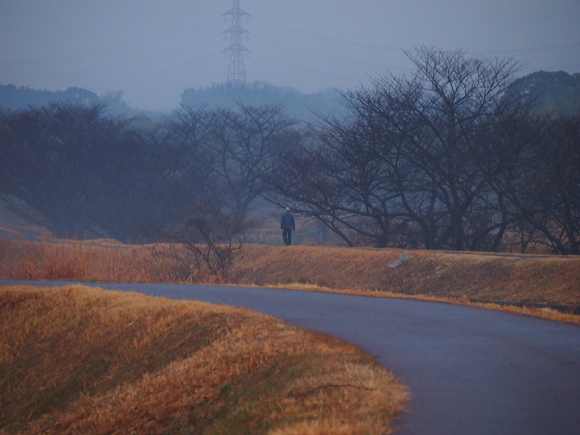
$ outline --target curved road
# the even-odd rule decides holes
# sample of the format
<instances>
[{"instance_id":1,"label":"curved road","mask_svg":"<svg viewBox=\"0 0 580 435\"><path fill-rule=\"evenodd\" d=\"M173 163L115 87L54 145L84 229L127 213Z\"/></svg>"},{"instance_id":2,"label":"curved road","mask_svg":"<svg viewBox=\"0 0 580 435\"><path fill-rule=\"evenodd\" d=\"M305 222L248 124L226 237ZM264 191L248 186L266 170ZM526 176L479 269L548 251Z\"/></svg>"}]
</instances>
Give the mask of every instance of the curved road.
<instances>
[{"instance_id":1,"label":"curved road","mask_svg":"<svg viewBox=\"0 0 580 435\"><path fill-rule=\"evenodd\" d=\"M181 299L192 299L243 307L275 316L295 325L334 336L359 347L390 369L409 387L413 396L408 410L394 426L398 435L553 434L580 434L580 326L476 308L446 304L321 293L234 287L210 287L183 285L134 284L97 284L102 288L141 292L150 295ZM21 283L56 285L47 282L0 281L0 285Z\"/></svg>"}]
</instances>

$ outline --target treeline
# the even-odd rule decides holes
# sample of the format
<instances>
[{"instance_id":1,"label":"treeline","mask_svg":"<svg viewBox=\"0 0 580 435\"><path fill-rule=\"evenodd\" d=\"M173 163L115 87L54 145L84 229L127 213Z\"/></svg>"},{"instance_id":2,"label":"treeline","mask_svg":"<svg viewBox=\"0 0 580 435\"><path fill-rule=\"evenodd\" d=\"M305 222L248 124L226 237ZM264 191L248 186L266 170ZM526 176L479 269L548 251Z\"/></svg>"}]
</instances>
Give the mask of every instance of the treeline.
<instances>
[{"instance_id":1,"label":"treeline","mask_svg":"<svg viewBox=\"0 0 580 435\"><path fill-rule=\"evenodd\" d=\"M416 68L412 75L378 77L371 86L346 92L342 97L345 115L320 117L308 126L297 122L279 105L269 104L214 108L205 106L185 107L167 116L152 130L136 128L125 119L109 116L103 107L58 103L0 115L0 194L18 214L61 235L89 235L141 242L164 240L184 242L205 262L218 269L230 261L231 250L223 249L243 242L243 234L255 224L251 208L259 198L281 206L291 205L295 212L318 220L350 246L396 247L488 251L526 250L537 247L561 254L580 254L580 115L540 111L528 94L507 91L519 66L510 59L469 58L462 52L444 52L423 48L408 54Z\"/></svg>"},{"instance_id":2,"label":"treeline","mask_svg":"<svg viewBox=\"0 0 580 435\"><path fill-rule=\"evenodd\" d=\"M134 127L126 120L106 115L104 107L53 103L44 107L0 115L0 153L3 169L0 175L0 194L14 212L30 221L47 228L58 236L109 237L123 241L148 242L163 240L185 243L199 261L216 270L222 270L231 259L232 245L240 242L239 237L250 224L249 209L252 202L265 191L266 173L272 172L274 150L293 139L292 121L276 106L245 107L240 105L237 110L194 108L177 112L166 118L152 131Z\"/></svg>"},{"instance_id":3,"label":"treeline","mask_svg":"<svg viewBox=\"0 0 580 435\"><path fill-rule=\"evenodd\" d=\"M539 111L535 100L527 94L506 92L519 65L511 59L468 58L461 52L444 52L423 48L408 54L416 68L413 74L400 77L386 75L375 80L373 86L349 92L343 98L349 112L348 117L323 119L311 129L311 140L288 153L274 183L281 198L290 199L302 213L318 218L350 245L373 243L377 247L395 246L419 248L485 251L512 250L526 251L528 247L541 245L559 254L580 254L580 114L565 116L559 113Z\"/></svg>"},{"instance_id":4,"label":"treeline","mask_svg":"<svg viewBox=\"0 0 580 435\"><path fill-rule=\"evenodd\" d=\"M329 89L310 94L306 94L290 87L280 87L264 82L256 82L246 85L214 84L210 87L196 89L192 88L184 90L181 96L181 106L192 107L204 106L211 109L224 108L235 108L239 103L247 106L269 104L276 104L284 106L286 113L296 117L304 122L312 118L317 114L345 113L345 109L339 104L340 92L336 89ZM146 116L155 121L160 117L159 113L151 111L144 111L130 106L123 98L123 93L119 91L106 93L100 96L87 89L72 87L62 91L51 91L34 89L24 86L18 87L10 85L0 85L0 111L22 110L32 107L39 107L52 103L60 103L93 105L97 104L106 106L107 113L118 116L133 117L141 117Z\"/></svg>"},{"instance_id":5,"label":"treeline","mask_svg":"<svg viewBox=\"0 0 580 435\"><path fill-rule=\"evenodd\" d=\"M93 92L83 88L71 87L63 91L51 91L34 89L26 86L18 87L12 84L0 85L0 111L24 110L30 107L40 107L52 103L59 103L93 105L98 104L106 105L108 112L115 115L122 116L134 116L143 112L129 106L122 98L124 92L118 91L111 91L99 96ZM147 115L153 115L149 111Z\"/></svg>"},{"instance_id":6,"label":"treeline","mask_svg":"<svg viewBox=\"0 0 580 435\"><path fill-rule=\"evenodd\" d=\"M240 103L244 105L281 104L287 113L303 121L311 120L318 115L326 116L332 114L343 116L347 111L345 106L340 103L341 91L331 88L309 94L303 93L291 87L281 87L265 82L254 82L246 85L214 84L210 87L185 89L181 96L181 105L187 107L196 107L203 105L212 109L228 107L232 108ZM144 116L151 118L155 122L161 115L153 111L144 111L130 106L123 99L123 91L112 91L100 96L86 89L75 87L71 87L63 91L52 91L33 89L26 86L17 87L10 84L0 86L0 111L22 110L32 106L37 107L52 103L61 102L71 104L104 104L108 113L120 116L139 117L145 122ZM570 74L563 71L553 72L538 71L516 79L510 85L506 92L526 96L529 100L533 100L536 110L571 115L580 111L580 73Z\"/></svg>"},{"instance_id":7,"label":"treeline","mask_svg":"<svg viewBox=\"0 0 580 435\"><path fill-rule=\"evenodd\" d=\"M340 103L340 92L336 89L328 89L314 93L306 94L290 87L279 87L266 82L254 82L246 85L220 84L214 84L210 87L196 89L192 88L184 90L181 96L181 105L188 107L195 107L203 104L209 108L234 107L238 104L249 105L276 104L282 105L287 113L302 121L307 121L313 118L318 114L343 114L347 111Z\"/></svg>"}]
</instances>

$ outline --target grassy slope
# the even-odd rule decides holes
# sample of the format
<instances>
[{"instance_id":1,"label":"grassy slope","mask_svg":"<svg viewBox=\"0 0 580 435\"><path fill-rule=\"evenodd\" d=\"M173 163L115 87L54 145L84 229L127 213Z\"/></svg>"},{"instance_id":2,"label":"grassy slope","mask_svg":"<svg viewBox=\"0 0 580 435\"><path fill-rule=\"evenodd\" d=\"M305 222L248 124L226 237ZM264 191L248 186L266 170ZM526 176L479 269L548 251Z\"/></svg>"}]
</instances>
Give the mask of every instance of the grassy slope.
<instances>
[{"instance_id":1,"label":"grassy slope","mask_svg":"<svg viewBox=\"0 0 580 435\"><path fill-rule=\"evenodd\" d=\"M363 294L378 297L405 297L473 305L565 322L580 324L580 316L565 312L580 307L580 258L554 256L550 257L435 252L431 251L409 251L414 257L394 269L386 267L399 258L399 251L388 250L293 247L279 249L252 245L241 254L233 269L234 281L241 283L299 289ZM552 306L560 306L558 310L547 308ZM531 304L544 305L532 308ZM523 308L518 304L528 304Z\"/></svg>"},{"instance_id":2,"label":"grassy slope","mask_svg":"<svg viewBox=\"0 0 580 435\"><path fill-rule=\"evenodd\" d=\"M319 248L296 246L285 248L276 248L264 246L248 246L239 257L232 272L235 281L263 285L300 283L316 285L332 289L388 292L406 295L424 295L445 298L466 298L516 302L580 305L580 258L548 257L490 255L425 251L407 251L415 257L393 269L386 267L399 258L399 251L332 248Z\"/></svg>"},{"instance_id":3,"label":"grassy slope","mask_svg":"<svg viewBox=\"0 0 580 435\"><path fill-rule=\"evenodd\" d=\"M561 304L580 306L580 257L548 257L453 253L430 251L405 251L415 257L393 270L386 266L399 258L399 251L350 248L313 247L303 246L282 247L247 245L237 255L227 284L251 284L268 286L302 284L319 286L337 290L388 292L406 295L427 295L439 297L468 298L514 302ZM51 244L16 241L0 238L0 279L37 279L78 280L96 282L185 282L213 283L191 268L191 261L183 250L169 248L163 245L137 246L110 245L103 247L80 244Z\"/></svg>"},{"instance_id":4,"label":"grassy slope","mask_svg":"<svg viewBox=\"0 0 580 435\"><path fill-rule=\"evenodd\" d=\"M283 434L359 434L388 433L390 420L404 407L407 391L386 371L356 348L333 339L291 327L273 318L243 310L197 302L176 301L133 294L70 286L50 290L31 287L0 287L0 433L28 433L91 434L120 433L157 434L161 433L252 434L268 433Z\"/></svg>"},{"instance_id":5,"label":"grassy slope","mask_svg":"<svg viewBox=\"0 0 580 435\"><path fill-rule=\"evenodd\" d=\"M135 309L123 308L119 299L98 297L88 302L73 301L73 311L63 302L44 302L33 313L23 314L20 299L0 307L17 307L13 331L0 330L0 383L2 424L16 429L26 423L32 432L59 423L59 432L78 433L78 424L96 427L109 420L120 424L130 421L141 433L161 418L168 433L182 433L194 427L210 433L257 433L271 429L277 433L322 433L330 427L330 433L374 433L378 414L392 415L404 402L405 391L386 378L378 382L395 392L387 399L381 388L369 386L359 379L379 379L363 355L328 338L323 340L326 351L304 352L307 347L318 349L322 344L297 345L302 339L291 340L290 350L276 351L254 367L257 359L243 360L244 355L262 355L263 350L247 352L246 337L258 337L269 350L278 348L255 332L235 337L245 350L232 354L220 367L228 370L240 358L246 366L232 378L216 378L207 394L196 376L206 376L203 367L190 369L204 348L212 366L215 349L222 350L232 335L219 336L216 331L236 330L240 318L254 318L244 311L232 310L234 326L212 307L215 326L168 329L168 324L187 325L197 315L162 320L153 308L165 310L174 303L168 301L148 303L133 294ZM399 258L399 251L295 246L279 247L248 245L236 258L228 283L311 289L388 296L456 298L460 303L468 298L511 302L580 305L580 258L454 254L423 251L405 252L416 256L394 270L386 266ZM168 251L166 246L119 246L106 248L79 244L49 244L14 241L0 238L0 279L47 279L124 282L189 282L212 283L190 267L188 256L178 249ZM580 316L560 315L539 309L525 313L580 324ZM267 326L277 339L292 329L273 320ZM64 317L47 323L46 312L53 312L57 306ZM318 372L318 383L302 381L302 373L313 373ZM394 404L389 412L381 408L385 401ZM379 398L380 406L369 400L370 395ZM5 327L7 317L3 311L0 323ZM52 348L68 350L52 354ZM128 351L141 342L144 347ZM178 395L163 395L176 390ZM373 429L360 428L369 423Z\"/></svg>"}]
</instances>

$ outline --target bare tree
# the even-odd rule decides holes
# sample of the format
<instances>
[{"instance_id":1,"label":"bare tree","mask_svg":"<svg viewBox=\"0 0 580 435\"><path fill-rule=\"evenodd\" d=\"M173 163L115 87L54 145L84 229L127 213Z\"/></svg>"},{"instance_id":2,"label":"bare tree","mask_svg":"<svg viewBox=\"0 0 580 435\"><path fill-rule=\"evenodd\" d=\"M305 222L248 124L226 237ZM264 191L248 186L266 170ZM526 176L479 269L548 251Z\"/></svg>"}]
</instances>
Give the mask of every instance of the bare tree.
<instances>
[{"instance_id":1,"label":"bare tree","mask_svg":"<svg viewBox=\"0 0 580 435\"><path fill-rule=\"evenodd\" d=\"M0 152L3 160L2 183L2 192L18 214L33 222L46 227L58 235L82 235L87 234L114 237L122 240L136 236L128 209L133 205L126 201L131 185L131 180L142 167L142 157L148 154L147 143L140 134L128 128L125 121L105 116L103 106L84 106L61 103L54 103L40 108L33 108L3 116L0 123Z\"/></svg>"},{"instance_id":2,"label":"bare tree","mask_svg":"<svg viewBox=\"0 0 580 435\"><path fill-rule=\"evenodd\" d=\"M511 230L520 234L523 249L531 244L548 246L553 252L561 254L579 254L580 207L580 176L578 170L580 162L580 120L578 116L552 118L546 115L534 113L525 113L520 116L507 119L501 124L502 128L496 136L496 144L505 143L504 148L496 147L493 158L487 157L488 165L486 172L490 183L498 196L506 199L502 210L516 225Z\"/></svg>"},{"instance_id":3,"label":"bare tree","mask_svg":"<svg viewBox=\"0 0 580 435\"><path fill-rule=\"evenodd\" d=\"M155 163L146 187L141 193L147 197L148 210L143 210L140 228L142 232L152 239L183 245L191 255L190 272L198 276L225 279L235 251L234 238L240 233L243 221L235 219L227 199L227 190L215 172L215 156L208 152L208 143L213 133L213 114L201 107L174 113L164 121L154 135L157 152L154 157Z\"/></svg>"},{"instance_id":4,"label":"bare tree","mask_svg":"<svg viewBox=\"0 0 580 435\"><path fill-rule=\"evenodd\" d=\"M574 115L547 120L538 149L538 161L543 163L536 166L537 177L543 184L533 191L545 205L548 212L548 221L546 225L533 224L547 236L553 251L563 254L580 255L580 115Z\"/></svg>"},{"instance_id":5,"label":"bare tree","mask_svg":"<svg viewBox=\"0 0 580 435\"><path fill-rule=\"evenodd\" d=\"M349 245L372 243L380 248L393 241L401 222L399 194L395 170L396 150L381 119L373 116L360 116L348 123L338 119L323 119L314 127L308 140L284 149L278 160L278 167L269 181L281 194L277 202L281 204L289 200L294 204L297 211L316 218L338 235Z\"/></svg>"},{"instance_id":6,"label":"bare tree","mask_svg":"<svg viewBox=\"0 0 580 435\"><path fill-rule=\"evenodd\" d=\"M238 104L237 110L227 109L218 109L214 114L214 123L212 127L212 140L207 144L216 157L215 171L227 186L229 191L235 214L240 218L247 217L250 205L266 190L265 179L272 170L273 156L277 149L291 133L296 123L294 119L287 116L281 106L273 105L249 106Z\"/></svg>"},{"instance_id":7,"label":"bare tree","mask_svg":"<svg viewBox=\"0 0 580 435\"><path fill-rule=\"evenodd\" d=\"M485 200L490 193L487 183L478 166L477 151L486 128L502 103L501 97L519 66L512 59L467 58L463 52L443 52L429 48L422 47L408 55L418 70L409 78L384 77L375 83L375 100L363 100L366 104L375 103L367 107L380 116L385 115L391 117L392 110L405 113L404 122L396 122L400 127L400 134L406 137L405 149L406 157L419 171L409 191L419 193L418 198L404 199L409 213L423 229L426 246L434 248L449 247L458 250L463 250L475 234L495 229L495 222L482 220L485 214L473 212L485 209ZM389 106L385 111L381 102Z\"/></svg>"},{"instance_id":8,"label":"bare tree","mask_svg":"<svg viewBox=\"0 0 580 435\"><path fill-rule=\"evenodd\" d=\"M183 244L192 254L198 270L203 267L214 278L225 279L235 251L241 248L244 233L251 224L248 214L249 208L253 201L264 192L264 176L272 169L272 154L282 138L294 126L294 121L286 117L279 106L266 106L254 107L239 105L237 110L226 109L208 110L203 106L196 108L183 108L167 118L156 135L160 148L173 157L173 164L164 164L150 188L157 192L151 196L159 198L157 210L147 222L147 231L171 242Z\"/></svg>"},{"instance_id":9,"label":"bare tree","mask_svg":"<svg viewBox=\"0 0 580 435\"><path fill-rule=\"evenodd\" d=\"M358 234L380 246L408 243L414 246L418 236L427 249L450 248L460 250L479 247L506 224L488 204L498 199L482 171L478 159L480 148L490 136L498 111L506 110L502 95L519 65L511 59L467 58L463 52L443 52L430 48L420 47L408 55L417 68L410 76L397 77L386 75L376 80L371 88L363 88L344 94L344 102L351 115L341 119L323 120L314 130L315 144L303 147L300 151L304 157L293 159L294 165L283 174L293 181L277 186L279 191L308 213L321 219L349 243L353 242L344 229Z\"/></svg>"}]
</instances>

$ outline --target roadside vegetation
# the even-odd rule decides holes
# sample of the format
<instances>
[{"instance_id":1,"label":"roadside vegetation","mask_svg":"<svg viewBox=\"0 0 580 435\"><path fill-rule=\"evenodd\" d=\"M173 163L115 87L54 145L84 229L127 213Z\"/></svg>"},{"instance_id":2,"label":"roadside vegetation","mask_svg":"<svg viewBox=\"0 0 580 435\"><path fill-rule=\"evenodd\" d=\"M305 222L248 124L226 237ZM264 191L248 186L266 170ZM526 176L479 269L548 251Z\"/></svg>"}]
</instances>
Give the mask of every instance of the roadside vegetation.
<instances>
[{"instance_id":1,"label":"roadside vegetation","mask_svg":"<svg viewBox=\"0 0 580 435\"><path fill-rule=\"evenodd\" d=\"M335 339L296 328L271 317L240 309L190 301L175 301L162 298L76 286L49 289L23 286L0 287L0 434L104 434L109 433L170 434L202 433L207 434L390 434L389 425L402 410L408 397L406 389L387 371L358 349Z\"/></svg>"},{"instance_id":2,"label":"roadside vegetation","mask_svg":"<svg viewBox=\"0 0 580 435\"><path fill-rule=\"evenodd\" d=\"M98 245L78 242L56 243L30 242L0 238L0 279L63 280L91 282L228 284L235 285L291 288L303 290L327 291L384 297L408 297L465 304L485 304L490 308L514 311L556 320L580 323L580 316L567 313L580 306L580 257L518 255L433 251L404 251L414 257L395 268L386 267L400 258L400 250L303 246L282 247L259 245L245 245L235 252L232 264L224 275L197 266L194 253L182 246L165 244L141 245L125 245L110 241L97 241Z\"/></svg>"}]
</instances>

